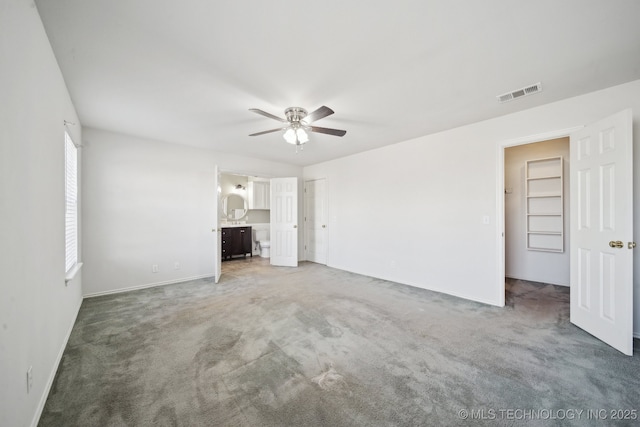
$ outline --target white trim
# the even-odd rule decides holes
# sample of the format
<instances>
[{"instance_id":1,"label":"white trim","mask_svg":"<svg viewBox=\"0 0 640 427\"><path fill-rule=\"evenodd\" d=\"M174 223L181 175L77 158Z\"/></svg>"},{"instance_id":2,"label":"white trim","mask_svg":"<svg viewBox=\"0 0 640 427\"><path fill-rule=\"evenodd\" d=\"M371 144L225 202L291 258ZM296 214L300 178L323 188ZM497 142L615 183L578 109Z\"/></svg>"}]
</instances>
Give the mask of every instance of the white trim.
<instances>
[{"instance_id":1,"label":"white trim","mask_svg":"<svg viewBox=\"0 0 640 427\"><path fill-rule=\"evenodd\" d=\"M50 373L44 388L43 394L42 394L40 399L30 426L33 427L37 427L52 386L60 364L63 355L68 343L71 334L76 322L83 300L82 298L81 298L67 332L57 356L54 365L54 367Z\"/></svg>"},{"instance_id":2,"label":"white trim","mask_svg":"<svg viewBox=\"0 0 640 427\"><path fill-rule=\"evenodd\" d=\"M524 145L526 144L567 137L571 134L585 127L583 125L568 128L554 131L551 131L533 135L515 138L499 142L499 145L504 148L512 146Z\"/></svg>"},{"instance_id":3,"label":"white trim","mask_svg":"<svg viewBox=\"0 0 640 427\"><path fill-rule=\"evenodd\" d=\"M78 262L66 273L65 280L65 284L67 284L74 279L76 275L81 269L83 265L83 263L82 262Z\"/></svg>"},{"instance_id":4,"label":"white trim","mask_svg":"<svg viewBox=\"0 0 640 427\"><path fill-rule=\"evenodd\" d=\"M373 276L370 274L351 269L345 269L344 267L330 266L326 265L328 267L351 273L354 273L359 275L393 283L399 285L406 286L431 292L434 292L466 300L472 302L501 307L496 301L484 298L480 299L476 297L472 297L462 293L453 293L448 290L449 289L428 287L423 284L419 284L415 282L406 282L387 276L381 277L377 276Z\"/></svg>"},{"instance_id":5,"label":"white trim","mask_svg":"<svg viewBox=\"0 0 640 427\"><path fill-rule=\"evenodd\" d=\"M179 283L211 277L215 277L215 274L204 274L206 275L201 275L171 280L159 282L155 282L131 287L123 288L112 290L93 293L84 295L84 298L89 298L132 291L160 286L162 286Z\"/></svg>"},{"instance_id":6,"label":"white trim","mask_svg":"<svg viewBox=\"0 0 640 427\"><path fill-rule=\"evenodd\" d=\"M570 284L565 283L561 283L549 281L548 280L543 282L537 279L531 279L524 277L516 277L509 275L505 273L505 278L508 278L514 280L520 280L538 283L547 284L565 287L570 287Z\"/></svg>"},{"instance_id":7,"label":"white trim","mask_svg":"<svg viewBox=\"0 0 640 427\"><path fill-rule=\"evenodd\" d=\"M499 301L483 298L479 298L475 296L469 296L465 294L456 292L451 292L448 290L437 288L427 287L419 285L414 283L408 282L400 282L396 280L384 279L395 283L425 290L442 294L448 295L456 298L460 298L468 301L492 306L503 307L504 303L500 304Z\"/></svg>"},{"instance_id":8,"label":"white trim","mask_svg":"<svg viewBox=\"0 0 640 427\"><path fill-rule=\"evenodd\" d=\"M495 216L496 228L496 277L498 281L497 286L498 294L498 307L505 307L505 294L506 290L505 275L506 264L505 247L505 223L504 200L504 153L505 145L498 144L497 153L497 179L498 189L496 197L496 212Z\"/></svg>"}]
</instances>

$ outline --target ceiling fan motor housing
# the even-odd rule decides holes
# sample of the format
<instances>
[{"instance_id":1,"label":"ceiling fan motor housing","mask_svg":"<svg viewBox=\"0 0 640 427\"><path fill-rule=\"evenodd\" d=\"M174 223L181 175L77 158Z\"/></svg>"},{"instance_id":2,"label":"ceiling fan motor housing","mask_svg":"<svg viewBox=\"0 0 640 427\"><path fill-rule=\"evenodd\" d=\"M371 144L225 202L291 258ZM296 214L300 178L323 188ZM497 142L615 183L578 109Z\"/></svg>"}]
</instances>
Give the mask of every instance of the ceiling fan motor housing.
<instances>
[{"instance_id":1,"label":"ceiling fan motor housing","mask_svg":"<svg viewBox=\"0 0 640 427\"><path fill-rule=\"evenodd\" d=\"M306 117L308 113L306 112L308 111L303 108L299 107L290 107L285 110L285 115L288 121L291 122L299 122Z\"/></svg>"}]
</instances>

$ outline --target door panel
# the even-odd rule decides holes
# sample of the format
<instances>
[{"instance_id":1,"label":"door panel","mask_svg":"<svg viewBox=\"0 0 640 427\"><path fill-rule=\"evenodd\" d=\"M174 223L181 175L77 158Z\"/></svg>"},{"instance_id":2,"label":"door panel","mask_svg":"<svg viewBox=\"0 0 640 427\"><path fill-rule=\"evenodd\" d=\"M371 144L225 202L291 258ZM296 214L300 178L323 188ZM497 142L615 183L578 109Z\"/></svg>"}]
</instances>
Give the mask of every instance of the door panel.
<instances>
[{"instance_id":1,"label":"door panel","mask_svg":"<svg viewBox=\"0 0 640 427\"><path fill-rule=\"evenodd\" d=\"M292 178L275 178L271 180L271 253L270 264L278 266L292 266L297 267L298 261L298 179L294 177Z\"/></svg>"},{"instance_id":2,"label":"door panel","mask_svg":"<svg viewBox=\"0 0 640 427\"><path fill-rule=\"evenodd\" d=\"M328 215L326 189L326 179L320 179L305 182L305 238L306 260L322 264L326 264L327 238L327 219Z\"/></svg>"},{"instance_id":3,"label":"door panel","mask_svg":"<svg viewBox=\"0 0 640 427\"><path fill-rule=\"evenodd\" d=\"M630 109L590 125L571 135L571 322L622 352L631 356L633 349L633 252L626 243L633 240L632 145L632 114ZM610 242L623 241L623 247L611 247Z\"/></svg>"}]
</instances>

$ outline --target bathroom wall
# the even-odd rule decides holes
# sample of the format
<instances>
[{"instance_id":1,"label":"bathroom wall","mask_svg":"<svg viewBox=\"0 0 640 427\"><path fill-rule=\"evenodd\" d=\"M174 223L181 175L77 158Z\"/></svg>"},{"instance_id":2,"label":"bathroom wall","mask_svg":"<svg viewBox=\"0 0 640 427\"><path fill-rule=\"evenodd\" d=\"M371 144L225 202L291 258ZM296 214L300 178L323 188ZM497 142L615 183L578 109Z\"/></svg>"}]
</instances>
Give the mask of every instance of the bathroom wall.
<instances>
[{"instance_id":1,"label":"bathroom wall","mask_svg":"<svg viewBox=\"0 0 640 427\"><path fill-rule=\"evenodd\" d=\"M239 175L227 173L221 173L220 176L219 184L221 192L221 198L229 194L239 194L246 198L246 190L248 183L248 177L243 175ZM244 190L235 189L238 184L244 187Z\"/></svg>"},{"instance_id":2,"label":"bathroom wall","mask_svg":"<svg viewBox=\"0 0 640 427\"><path fill-rule=\"evenodd\" d=\"M249 209L247 216L247 224L270 224L270 210L263 210Z\"/></svg>"},{"instance_id":3,"label":"bathroom wall","mask_svg":"<svg viewBox=\"0 0 640 427\"><path fill-rule=\"evenodd\" d=\"M570 284L569 233L570 204L569 147L569 137L505 148L504 156L505 172L504 178L506 191L505 196L505 275L508 277L566 286ZM563 202L564 238L564 252L560 253L535 251L526 249L526 209L525 186L525 162L529 160L552 157L563 156L564 166L563 188L564 194Z\"/></svg>"},{"instance_id":4,"label":"bathroom wall","mask_svg":"<svg viewBox=\"0 0 640 427\"><path fill-rule=\"evenodd\" d=\"M229 194L238 194L244 197L246 201L248 194L248 187L249 177L245 175L226 173L221 173L219 183L221 191L221 198ZM248 224L270 224L270 210L254 209L249 209L246 216L240 220L244 221ZM235 189L238 184L242 185L245 189Z\"/></svg>"}]
</instances>

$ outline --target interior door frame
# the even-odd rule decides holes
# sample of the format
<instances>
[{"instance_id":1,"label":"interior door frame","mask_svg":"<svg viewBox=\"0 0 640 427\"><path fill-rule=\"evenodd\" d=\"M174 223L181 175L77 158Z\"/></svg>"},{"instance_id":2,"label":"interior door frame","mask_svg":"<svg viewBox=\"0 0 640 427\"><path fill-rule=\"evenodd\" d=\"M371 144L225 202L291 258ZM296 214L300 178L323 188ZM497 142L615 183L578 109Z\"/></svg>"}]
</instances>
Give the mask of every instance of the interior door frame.
<instances>
[{"instance_id":1,"label":"interior door frame","mask_svg":"<svg viewBox=\"0 0 640 427\"><path fill-rule=\"evenodd\" d=\"M496 239L497 257L496 276L498 281L496 289L499 289L500 295L498 295L499 306L504 308L505 302L506 282L505 269L506 265L505 258L505 224L504 191L505 185L504 181L505 155L505 149L511 147L555 139L568 137L573 133L585 127L583 125L569 128L516 138L499 142L497 145L497 160L496 213ZM571 165L569 161L569 169L565 174L570 177ZM571 226L571 220L569 216L569 229Z\"/></svg>"},{"instance_id":2,"label":"interior door frame","mask_svg":"<svg viewBox=\"0 0 640 427\"><path fill-rule=\"evenodd\" d=\"M308 238L306 230L307 206L307 195L306 193L307 183L313 181L324 180L325 184L325 190L324 201L326 208L326 218L327 228L329 225L329 198L328 194L329 182L328 178L323 176L310 179L304 179L303 182L303 214L304 224L303 231L304 229L303 243L305 248L304 251L304 260L308 260L307 252ZM329 251L329 230L327 229L326 233L325 246L325 264L322 265L328 265Z\"/></svg>"},{"instance_id":3,"label":"interior door frame","mask_svg":"<svg viewBox=\"0 0 640 427\"><path fill-rule=\"evenodd\" d=\"M273 178L276 176L267 175L267 174L251 172L234 170L230 169L223 169L219 168L219 174L222 175L222 174L233 175L252 177L256 177L260 178L269 179ZM253 240L253 235L252 237L252 242ZM252 250L253 252L253 248L252 246ZM221 209L220 207L219 210ZM218 214L220 213L219 211Z\"/></svg>"},{"instance_id":4,"label":"interior door frame","mask_svg":"<svg viewBox=\"0 0 640 427\"><path fill-rule=\"evenodd\" d=\"M214 164L215 184L215 200L214 227L212 231L215 235L214 239L215 251L214 249L215 263L214 280L216 284L219 283L222 274L221 245L221 229L220 206L221 202L220 181L220 177L221 173L218 164Z\"/></svg>"}]
</instances>

